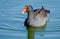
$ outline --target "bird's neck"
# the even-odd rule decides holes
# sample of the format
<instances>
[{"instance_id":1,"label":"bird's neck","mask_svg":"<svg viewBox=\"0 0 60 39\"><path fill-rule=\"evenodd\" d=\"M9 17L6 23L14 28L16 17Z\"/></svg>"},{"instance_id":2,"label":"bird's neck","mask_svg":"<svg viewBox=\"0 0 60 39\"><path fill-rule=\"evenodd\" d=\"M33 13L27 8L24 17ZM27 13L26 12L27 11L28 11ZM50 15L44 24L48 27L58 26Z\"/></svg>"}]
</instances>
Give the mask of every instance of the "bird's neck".
<instances>
[{"instance_id":1,"label":"bird's neck","mask_svg":"<svg viewBox=\"0 0 60 39\"><path fill-rule=\"evenodd\" d=\"M33 11L34 10L28 12L28 18L29 20L33 19L34 14Z\"/></svg>"}]
</instances>

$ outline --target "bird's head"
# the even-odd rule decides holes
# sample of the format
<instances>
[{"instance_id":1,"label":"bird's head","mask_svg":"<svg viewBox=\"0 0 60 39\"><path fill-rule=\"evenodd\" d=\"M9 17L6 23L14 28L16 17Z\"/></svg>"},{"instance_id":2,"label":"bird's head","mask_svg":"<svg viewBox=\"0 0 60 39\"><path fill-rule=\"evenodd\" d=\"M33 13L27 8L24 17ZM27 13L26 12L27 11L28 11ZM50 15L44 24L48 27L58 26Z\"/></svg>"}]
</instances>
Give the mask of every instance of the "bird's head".
<instances>
[{"instance_id":1,"label":"bird's head","mask_svg":"<svg viewBox=\"0 0 60 39\"><path fill-rule=\"evenodd\" d=\"M25 5L23 10L23 14L24 13L31 11L32 11L32 6L30 5Z\"/></svg>"}]
</instances>

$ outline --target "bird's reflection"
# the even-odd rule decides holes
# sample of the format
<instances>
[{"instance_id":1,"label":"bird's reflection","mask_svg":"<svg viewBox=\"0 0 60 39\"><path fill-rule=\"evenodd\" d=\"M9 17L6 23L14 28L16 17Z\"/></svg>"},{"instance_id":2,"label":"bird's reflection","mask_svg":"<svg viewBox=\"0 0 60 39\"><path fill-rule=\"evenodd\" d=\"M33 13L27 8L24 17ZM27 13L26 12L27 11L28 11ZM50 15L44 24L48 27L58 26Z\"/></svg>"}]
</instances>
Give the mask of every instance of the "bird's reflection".
<instances>
[{"instance_id":1,"label":"bird's reflection","mask_svg":"<svg viewBox=\"0 0 60 39\"><path fill-rule=\"evenodd\" d=\"M26 26L26 28L28 32L28 39L34 39L35 33L36 32L43 32L45 30L47 22L43 27L36 27ZM43 36L43 34L39 35L42 36Z\"/></svg>"}]
</instances>

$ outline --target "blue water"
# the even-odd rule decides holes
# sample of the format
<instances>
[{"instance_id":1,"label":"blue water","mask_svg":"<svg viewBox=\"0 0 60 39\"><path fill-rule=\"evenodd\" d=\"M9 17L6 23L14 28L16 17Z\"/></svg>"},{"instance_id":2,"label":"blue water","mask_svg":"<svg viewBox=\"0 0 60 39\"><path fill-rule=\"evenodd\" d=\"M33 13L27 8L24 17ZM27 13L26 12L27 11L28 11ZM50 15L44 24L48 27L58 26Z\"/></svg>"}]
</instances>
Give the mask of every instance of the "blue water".
<instances>
[{"instance_id":1,"label":"blue water","mask_svg":"<svg viewBox=\"0 0 60 39\"><path fill-rule=\"evenodd\" d=\"M38 32L35 33L35 39L60 39L60 0L35 0L37 1L33 0L0 0L0 39L27 39L27 31L25 26L24 25L24 20L25 20L27 15L26 14L22 14L23 9L26 4L31 4L32 5L34 9L41 8L42 4L45 8L46 9L50 10L49 20L46 27L45 31L43 32L44 34L44 36L40 36L40 33Z\"/></svg>"}]
</instances>

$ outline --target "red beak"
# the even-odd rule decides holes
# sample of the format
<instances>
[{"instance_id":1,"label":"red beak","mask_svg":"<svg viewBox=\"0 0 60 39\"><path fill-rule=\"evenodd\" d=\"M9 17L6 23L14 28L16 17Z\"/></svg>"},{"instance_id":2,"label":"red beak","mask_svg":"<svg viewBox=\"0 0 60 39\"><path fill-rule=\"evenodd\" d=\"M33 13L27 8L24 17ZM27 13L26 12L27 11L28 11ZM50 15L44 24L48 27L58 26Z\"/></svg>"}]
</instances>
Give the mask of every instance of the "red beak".
<instances>
[{"instance_id":1,"label":"red beak","mask_svg":"<svg viewBox=\"0 0 60 39\"><path fill-rule=\"evenodd\" d=\"M27 7L24 7L23 13L26 13L27 11Z\"/></svg>"}]
</instances>

